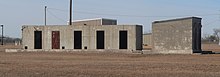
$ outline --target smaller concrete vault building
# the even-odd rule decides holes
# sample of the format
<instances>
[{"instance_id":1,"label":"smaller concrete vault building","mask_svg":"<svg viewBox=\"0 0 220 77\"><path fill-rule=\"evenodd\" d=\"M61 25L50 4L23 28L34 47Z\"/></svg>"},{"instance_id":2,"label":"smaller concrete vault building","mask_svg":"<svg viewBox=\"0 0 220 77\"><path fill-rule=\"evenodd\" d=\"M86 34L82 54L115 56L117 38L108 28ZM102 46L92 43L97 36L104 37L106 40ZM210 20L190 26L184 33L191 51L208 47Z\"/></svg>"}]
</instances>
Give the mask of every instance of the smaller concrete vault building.
<instances>
[{"instance_id":1,"label":"smaller concrete vault building","mask_svg":"<svg viewBox=\"0 0 220 77\"><path fill-rule=\"evenodd\" d=\"M70 51L79 50L122 50L131 51L142 50L142 26L140 25L117 25L117 20L109 19L100 18L96 19L91 19L74 21L72 25L51 25L43 26L32 25L34 26L28 25L22 26L22 38L23 42L22 42L24 50L49 50L47 51L54 50L72 50Z\"/></svg>"},{"instance_id":2,"label":"smaller concrete vault building","mask_svg":"<svg viewBox=\"0 0 220 77\"><path fill-rule=\"evenodd\" d=\"M201 30L202 26L201 22L202 18L194 17L188 17L184 18L174 19L169 20L157 21L153 22L152 29L152 37L153 41L152 45L153 45L152 51L155 53L170 54L185 54L200 53L202 52L201 45Z\"/></svg>"}]
</instances>

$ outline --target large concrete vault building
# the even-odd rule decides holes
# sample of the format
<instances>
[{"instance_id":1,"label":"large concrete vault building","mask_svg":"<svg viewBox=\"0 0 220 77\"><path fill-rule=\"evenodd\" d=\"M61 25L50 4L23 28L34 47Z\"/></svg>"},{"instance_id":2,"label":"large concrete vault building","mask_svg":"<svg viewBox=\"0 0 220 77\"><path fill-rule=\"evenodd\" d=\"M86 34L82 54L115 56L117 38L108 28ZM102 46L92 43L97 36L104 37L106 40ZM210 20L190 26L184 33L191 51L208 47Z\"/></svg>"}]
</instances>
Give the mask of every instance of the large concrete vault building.
<instances>
[{"instance_id":1,"label":"large concrete vault building","mask_svg":"<svg viewBox=\"0 0 220 77\"><path fill-rule=\"evenodd\" d=\"M155 53L172 54L186 54L199 53L202 51L201 48L201 29L202 27L201 22L202 18L194 17L186 17L188 18L170 19L172 20L157 21L153 22L152 29L153 38L152 36L153 42L153 50L151 50Z\"/></svg>"},{"instance_id":2,"label":"large concrete vault building","mask_svg":"<svg viewBox=\"0 0 220 77\"><path fill-rule=\"evenodd\" d=\"M140 25L117 25L117 20L109 19L98 18L98 19L81 20L73 22L73 25L55 25L39 26L35 25L31 26L32 25L26 25L22 27L22 32L23 48L27 50L72 50L70 51L79 50L122 50L131 51L142 50L142 26Z\"/></svg>"}]
</instances>

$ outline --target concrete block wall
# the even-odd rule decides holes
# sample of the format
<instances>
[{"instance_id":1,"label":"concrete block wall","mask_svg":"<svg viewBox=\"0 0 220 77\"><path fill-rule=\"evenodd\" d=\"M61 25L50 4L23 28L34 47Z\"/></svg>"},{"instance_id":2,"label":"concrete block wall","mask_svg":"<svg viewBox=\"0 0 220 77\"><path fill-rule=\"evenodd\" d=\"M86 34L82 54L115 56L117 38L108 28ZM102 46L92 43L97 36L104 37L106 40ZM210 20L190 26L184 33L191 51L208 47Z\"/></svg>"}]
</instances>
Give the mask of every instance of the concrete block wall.
<instances>
[{"instance_id":1,"label":"concrete block wall","mask_svg":"<svg viewBox=\"0 0 220 77\"><path fill-rule=\"evenodd\" d=\"M152 33L148 33L150 34L143 34L143 45L152 46Z\"/></svg>"},{"instance_id":2,"label":"concrete block wall","mask_svg":"<svg viewBox=\"0 0 220 77\"><path fill-rule=\"evenodd\" d=\"M105 50L119 50L119 31L122 30L127 30L128 32L128 50L132 51L133 50L137 50L142 49L142 26L136 25L116 25L98 26L76 26L58 25L39 26L32 25L34 26L27 25L22 27L22 37L23 43L22 41L23 47L24 49L25 45L29 49L34 49L34 31L42 31L42 49L52 49L52 44L51 39L52 41L51 35L52 37L52 31L60 31L60 48L65 47L65 49L73 49L74 45L74 31L82 31L82 48L87 47L87 50L96 50L96 31L105 31Z\"/></svg>"},{"instance_id":3,"label":"concrete block wall","mask_svg":"<svg viewBox=\"0 0 220 77\"><path fill-rule=\"evenodd\" d=\"M96 26L109 25L117 25L117 20L112 19L100 18L96 18L94 19L87 19L81 20L77 20L73 22L72 22L74 26Z\"/></svg>"},{"instance_id":4,"label":"concrete block wall","mask_svg":"<svg viewBox=\"0 0 220 77\"><path fill-rule=\"evenodd\" d=\"M157 53L170 54L192 54L193 52L193 26L199 26L194 24L192 24L196 22L201 23L201 18L194 17L190 17L188 18L184 18L169 20L161 21L157 21L153 22L152 30L153 34L153 52ZM202 39L198 39L196 40L200 40ZM193 21L196 20L198 21Z\"/></svg>"}]
</instances>

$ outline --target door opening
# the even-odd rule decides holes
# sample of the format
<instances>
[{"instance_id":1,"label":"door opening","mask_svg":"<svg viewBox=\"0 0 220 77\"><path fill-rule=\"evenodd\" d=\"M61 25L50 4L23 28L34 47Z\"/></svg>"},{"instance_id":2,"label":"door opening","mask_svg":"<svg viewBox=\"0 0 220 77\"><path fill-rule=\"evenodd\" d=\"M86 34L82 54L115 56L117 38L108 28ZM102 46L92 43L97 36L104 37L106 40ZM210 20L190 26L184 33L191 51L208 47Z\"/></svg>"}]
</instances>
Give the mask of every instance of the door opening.
<instances>
[{"instance_id":1,"label":"door opening","mask_svg":"<svg viewBox=\"0 0 220 77\"><path fill-rule=\"evenodd\" d=\"M127 31L120 31L119 34L119 49L127 49L128 47L128 42L127 44L128 36Z\"/></svg>"},{"instance_id":2,"label":"door opening","mask_svg":"<svg viewBox=\"0 0 220 77\"><path fill-rule=\"evenodd\" d=\"M74 31L74 49L82 49L82 31Z\"/></svg>"},{"instance_id":3,"label":"door opening","mask_svg":"<svg viewBox=\"0 0 220 77\"><path fill-rule=\"evenodd\" d=\"M105 47L105 40L104 35L105 37L104 31L97 31L96 35L97 33L96 38L97 40L96 41L97 49L104 49Z\"/></svg>"},{"instance_id":4,"label":"door opening","mask_svg":"<svg viewBox=\"0 0 220 77\"><path fill-rule=\"evenodd\" d=\"M42 49L42 31L34 31L34 49Z\"/></svg>"}]
</instances>

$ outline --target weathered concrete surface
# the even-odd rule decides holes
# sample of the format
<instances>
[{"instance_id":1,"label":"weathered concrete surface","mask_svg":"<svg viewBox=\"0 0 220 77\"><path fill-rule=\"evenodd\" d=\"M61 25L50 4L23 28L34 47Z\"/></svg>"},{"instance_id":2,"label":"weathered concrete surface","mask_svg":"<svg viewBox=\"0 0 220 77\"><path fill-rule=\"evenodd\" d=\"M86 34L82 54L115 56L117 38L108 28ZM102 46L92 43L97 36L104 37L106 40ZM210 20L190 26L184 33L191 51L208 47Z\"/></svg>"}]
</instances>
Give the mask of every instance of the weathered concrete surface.
<instances>
[{"instance_id":1,"label":"weathered concrete surface","mask_svg":"<svg viewBox=\"0 0 220 77\"><path fill-rule=\"evenodd\" d=\"M152 46L152 33L147 33L149 34L143 34L143 45L148 46Z\"/></svg>"},{"instance_id":2,"label":"weathered concrete surface","mask_svg":"<svg viewBox=\"0 0 220 77\"><path fill-rule=\"evenodd\" d=\"M117 20L113 19L100 18L97 18L93 19L87 19L81 20L77 20L73 22L72 22L74 26L87 26L85 25L90 26L96 26L109 25L117 25Z\"/></svg>"},{"instance_id":3,"label":"weathered concrete surface","mask_svg":"<svg viewBox=\"0 0 220 77\"><path fill-rule=\"evenodd\" d=\"M125 50L118 50L114 49L116 50L111 49L113 50L109 49L101 50L95 50L97 49L91 50L92 49L88 50L84 50L86 49L81 50L69 49L61 49L63 50L59 49L5 49L5 52L9 53L20 52L80 52L95 53L109 52L112 53L110 52L117 53L125 53L129 54L134 53L139 53L139 54L143 52L140 50L131 50L133 51Z\"/></svg>"},{"instance_id":4,"label":"weathered concrete surface","mask_svg":"<svg viewBox=\"0 0 220 77\"><path fill-rule=\"evenodd\" d=\"M193 17L188 17L190 18L172 19L174 20L157 21L153 22L152 30L153 34L153 52L167 54L191 54L195 51L201 51L201 18ZM199 33L197 34L195 36L195 33ZM200 31L199 30L200 27ZM200 36L199 35L200 32ZM200 40L200 44L199 42ZM200 49L199 47L200 45ZM198 30L195 30L196 29Z\"/></svg>"},{"instance_id":5,"label":"weathered concrete surface","mask_svg":"<svg viewBox=\"0 0 220 77\"><path fill-rule=\"evenodd\" d=\"M123 30L127 30L128 32L128 49L125 50L132 51L138 50L142 49L142 26L136 25L114 25L96 26L76 26L60 25L56 25L40 26L34 25L32 26L28 25L27 25L22 27L22 37L23 43L22 41L23 49L26 45L28 48L28 49L33 50L34 48L34 31L42 31L42 42L43 47L42 49L48 50L52 49L52 43L51 41L52 31L60 31L60 48L65 47L65 49L73 49L74 45L74 34L73 36L74 31L82 31L82 48L87 47L87 50L96 50L96 31L105 31L105 49L108 50L119 50L119 31Z\"/></svg>"}]
</instances>

